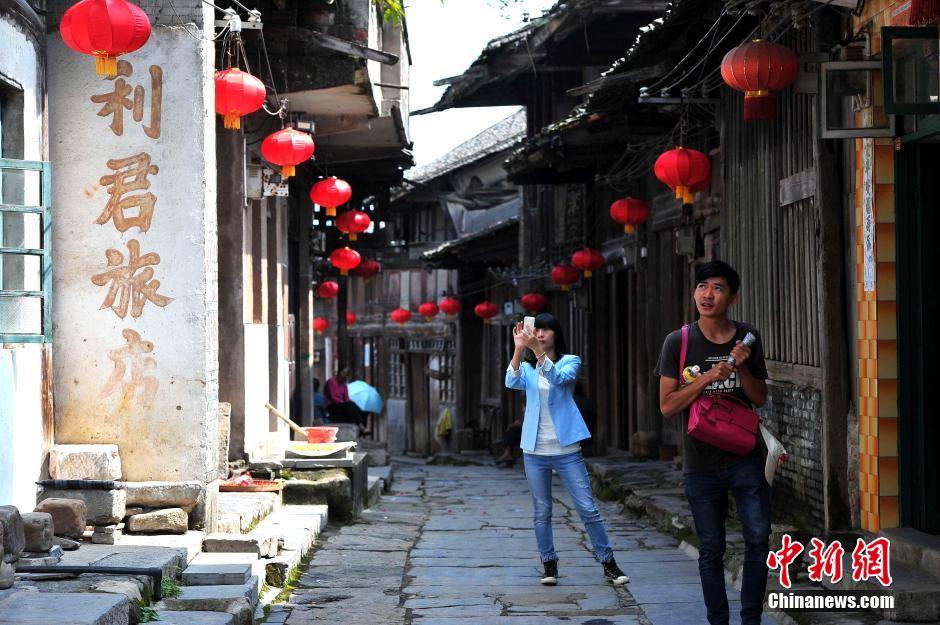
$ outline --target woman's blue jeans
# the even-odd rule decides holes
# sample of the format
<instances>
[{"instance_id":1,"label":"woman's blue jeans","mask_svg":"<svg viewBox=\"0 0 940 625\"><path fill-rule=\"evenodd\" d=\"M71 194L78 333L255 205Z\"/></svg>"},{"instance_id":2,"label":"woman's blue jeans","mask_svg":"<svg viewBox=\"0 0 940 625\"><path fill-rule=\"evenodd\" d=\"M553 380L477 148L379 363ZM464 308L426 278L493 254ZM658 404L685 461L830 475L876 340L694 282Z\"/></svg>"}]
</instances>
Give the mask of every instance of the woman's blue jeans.
<instances>
[{"instance_id":1,"label":"woman's blue jeans","mask_svg":"<svg viewBox=\"0 0 940 625\"><path fill-rule=\"evenodd\" d=\"M588 474L581 451L557 456L543 456L524 453L525 472L533 499L534 513L534 527L539 551L542 562L557 560L553 539L552 524L552 468L556 471L570 496L581 518L593 546L597 559L602 562L607 562L613 554L608 535L603 521L594 499Z\"/></svg>"},{"instance_id":2,"label":"woman's blue jeans","mask_svg":"<svg viewBox=\"0 0 940 625\"><path fill-rule=\"evenodd\" d=\"M689 501L700 545L699 556L699 569L709 625L727 625L729 621L729 606L726 593L723 560L726 546L725 525L728 508L728 492L733 492L745 542L741 595L741 625L760 625L768 574L766 560L769 549L770 517L770 489L765 479L763 456L756 454L727 469L687 473L684 477L685 492Z\"/></svg>"}]
</instances>

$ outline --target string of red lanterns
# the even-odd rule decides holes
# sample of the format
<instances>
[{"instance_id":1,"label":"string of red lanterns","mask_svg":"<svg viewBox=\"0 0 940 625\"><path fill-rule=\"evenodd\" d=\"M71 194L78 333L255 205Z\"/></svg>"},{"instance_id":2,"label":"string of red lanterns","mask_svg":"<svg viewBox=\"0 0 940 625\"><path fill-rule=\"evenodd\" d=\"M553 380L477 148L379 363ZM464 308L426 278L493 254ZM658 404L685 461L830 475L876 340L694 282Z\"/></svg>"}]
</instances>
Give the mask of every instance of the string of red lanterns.
<instances>
[{"instance_id":1,"label":"string of red lanterns","mask_svg":"<svg viewBox=\"0 0 940 625\"><path fill-rule=\"evenodd\" d=\"M399 308L392 311L391 316L391 320L403 327L412 317L412 313L404 308Z\"/></svg>"},{"instance_id":2,"label":"string of red lanterns","mask_svg":"<svg viewBox=\"0 0 940 625\"><path fill-rule=\"evenodd\" d=\"M674 190L677 198L682 200L684 204L692 204L694 200L693 192L707 187L711 177L711 165L710 160L704 153L679 146L660 155L654 165L654 173L658 179Z\"/></svg>"},{"instance_id":3,"label":"string of red lanterns","mask_svg":"<svg viewBox=\"0 0 940 625\"><path fill-rule=\"evenodd\" d=\"M499 311L497 305L490 301L485 301L475 306L474 313L479 317L483 319L485 324L491 324L491 319L497 315Z\"/></svg>"},{"instance_id":4,"label":"string of red lanterns","mask_svg":"<svg viewBox=\"0 0 940 625\"><path fill-rule=\"evenodd\" d=\"M521 303L525 311L530 313L537 314L543 311L547 305L547 298L543 295L539 293L527 293L520 298Z\"/></svg>"},{"instance_id":5,"label":"string of red lanterns","mask_svg":"<svg viewBox=\"0 0 940 625\"><path fill-rule=\"evenodd\" d=\"M341 275L346 276L350 270L352 270L359 266L361 262L361 257L359 253L348 247L344 247L333 251L329 257L332 265L339 270Z\"/></svg>"},{"instance_id":6,"label":"string of red lanterns","mask_svg":"<svg viewBox=\"0 0 940 625\"><path fill-rule=\"evenodd\" d=\"M444 312L447 315L448 319L452 319L461 312L462 308L461 302L455 298L448 297L441 300L439 306L440 310Z\"/></svg>"},{"instance_id":7,"label":"string of red lanterns","mask_svg":"<svg viewBox=\"0 0 940 625\"><path fill-rule=\"evenodd\" d=\"M430 321L439 314L440 310L437 304L433 302L426 302L421 304L418 308L418 313L428 321Z\"/></svg>"},{"instance_id":8,"label":"string of red lanterns","mask_svg":"<svg viewBox=\"0 0 940 625\"><path fill-rule=\"evenodd\" d=\"M782 45L760 39L755 39L731 49L723 59L721 65L721 76L728 86L745 93L744 106L744 121L773 120L777 114L777 99L774 92L787 88L795 82L799 69L799 61L793 51Z\"/></svg>"},{"instance_id":9,"label":"string of red lanterns","mask_svg":"<svg viewBox=\"0 0 940 625\"><path fill-rule=\"evenodd\" d=\"M363 258L359 266L350 272L353 275L364 278L367 280L373 277L379 273L381 269L381 265L373 259Z\"/></svg>"},{"instance_id":10,"label":"string of red lanterns","mask_svg":"<svg viewBox=\"0 0 940 625\"><path fill-rule=\"evenodd\" d=\"M571 285L575 283L579 280L581 275L579 271L570 265L564 264L553 267L551 271L551 281L560 286L562 291L568 291Z\"/></svg>"},{"instance_id":11,"label":"string of red lanterns","mask_svg":"<svg viewBox=\"0 0 940 625\"><path fill-rule=\"evenodd\" d=\"M316 204L325 208L327 217L336 217L336 208L348 202L352 195L352 190L350 185L344 180L332 176L319 181L313 185L310 191L310 198Z\"/></svg>"},{"instance_id":12,"label":"string of red lanterns","mask_svg":"<svg viewBox=\"0 0 940 625\"><path fill-rule=\"evenodd\" d=\"M316 317L313 321L313 326L315 333L319 334L323 334L329 328L330 324L326 318L322 317Z\"/></svg>"},{"instance_id":13,"label":"string of red lanterns","mask_svg":"<svg viewBox=\"0 0 940 625\"><path fill-rule=\"evenodd\" d=\"M602 254L596 250L589 248L585 248L573 254L571 264L572 265L583 272L586 279L591 279L593 272L604 266L605 260Z\"/></svg>"},{"instance_id":14,"label":"string of red lanterns","mask_svg":"<svg viewBox=\"0 0 940 625\"><path fill-rule=\"evenodd\" d=\"M224 129L237 130L241 129L241 117L257 111L263 106L266 96L266 89L262 81L256 77L236 67L217 71L215 75L215 105L217 114L223 115Z\"/></svg>"},{"instance_id":15,"label":"string of red lanterns","mask_svg":"<svg viewBox=\"0 0 940 625\"><path fill-rule=\"evenodd\" d=\"M337 282L333 281L326 281L319 286L317 292L318 296L322 299L331 300L337 297L339 293L339 286Z\"/></svg>"},{"instance_id":16,"label":"string of red lanterns","mask_svg":"<svg viewBox=\"0 0 940 625\"><path fill-rule=\"evenodd\" d=\"M371 219L368 214L360 210L350 210L340 215L336 221L337 228L343 233L348 235L350 241L356 241L359 234L368 230L372 223Z\"/></svg>"},{"instance_id":17,"label":"string of red lanterns","mask_svg":"<svg viewBox=\"0 0 940 625\"><path fill-rule=\"evenodd\" d=\"M347 311L346 316L346 320L347 326L354 326L357 322L357 318L355 314L351 311Z\"/></svg>"}]
</instances>

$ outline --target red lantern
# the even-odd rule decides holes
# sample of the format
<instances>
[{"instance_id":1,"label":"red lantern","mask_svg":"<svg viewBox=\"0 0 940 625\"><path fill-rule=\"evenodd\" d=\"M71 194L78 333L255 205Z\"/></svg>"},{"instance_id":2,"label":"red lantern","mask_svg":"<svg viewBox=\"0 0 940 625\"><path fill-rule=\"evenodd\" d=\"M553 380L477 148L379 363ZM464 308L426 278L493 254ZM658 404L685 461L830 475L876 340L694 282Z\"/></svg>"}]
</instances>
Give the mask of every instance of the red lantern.
<instances>
[{"instance_id":1,"label":"red lantern","mask_svg":"<svg viewBox=\"0 0 940 625\"><path fill-rule=\"evenodd\" d=\"M427 302L422 304L418 307L418 311L420 315L424 317L426 320L431 321L440 311L439 307L433 302Z\"/></svg>"},{"instance_id":2,"label":"red lantern","mask_svg":"<svg viewBox=\"0 0 940 625\"><path fill-rule=\"evenodd\" d=\"M356 324L357 318L355 314L351 311L347 311L346 316L346 320L347 326L352 326Z\"/></svg>"},{"instance_id":3,"label":"red lantern","mask_svg":"<svg viewBox=\"0 0 940 625\"><path fill-rule=\"evenodd\" d=\"M627 198L619 199L612 203L610 210L611 218L616 222L624 225L624 233L629 234L634 233L636 225L643 223L649 218L650 212L650 206L645 202L628 196Z\"/></svg>"},{"instance_id":4,"label":"red lantern","mask_svg":"<svg viewBox=\"0 0 940 625\"><path fill-rule=\"evenodd\" d=\"M224 116L224 128L228 129L237 130L241 128L241 116L255 112L261 108L266 98L266 90L264 84L256 77L237 68L216 71L215 76L216 113Z\"/></svg>"},{"instance_id":5,"label":"red lantern","mask_svg":"<svg viewBox=\"0 0 940 625\"><path fill-rule=\"evenodd\" d=\"M310 191L310 197L313 202L325 208L327 216L332 217L336 215L336 207L346 203L352 197L352 190L350 185L344 180L334 177L328 177L314 184Z\"/></svg>"},{"instance_id":6,"label":"red lantern","mask_svg":"<svg viewBox=\"0 0 940 625\"><path fill-rule=\"evenodd\" d=\"M326 281L320 285L317 291L318 296L322 299L330 300L336 298L339 293L339 285L334 281Z\"/></svg>"},{"instance_id":7,"label":"red lantern","mask_svg":"<svg viewBox=\"0 0 940 625\"><path fill-rule=\"evenodd\" d=\"M124 0L81 0L69 8L63 16L60 25L60 32L64 42L75 51L95 56L97 76L117 77L117 56L140 49L148 40L151 33L151 24L149 18L144 11L135 5Z\"/></svg>"},{"instance_id":8,"label":"red lantern","mask_svg":"<svg viewBox=\"0 0 940 625\"><path fill-rule=\"evenodd\" d=\"M443 298L440 303L440 310L444 312L448 317L450 319L461 312L462 306L459 300L454 298Z\"/></svg>"},{"instance_id":9,"label":"red lantern","mask_svg":"<svg viewBox=\"0 0 940 625\"><path fill-rule=\"evenodd\" d=\"M585 278L591 278L593 272L604 266L605 262L603 255L599 252L590 248L585 248L573 254L571 264L576 268L583 271Z\"/></svg>"},{"instance_id":10,"label":"red lantern","mask_svg":"<svg viewBox=\"0 0 940 625\"><path fill-rule=\"evenodd\" d=\"M721 65L721 75L726 84L737 90L745 92L744 109L744 121L775 119L777 112L776 96L773 92L787 88L797 79L799 64L797 57L789 48L772 42L756 39L733 48L725 56Z\"/></svg>"},{"instance_id":11,"label":"red lantern","mask_svg":"<svg viewBox=\"0 0 940 625\"><path fill-rule=\"evenodd\" d=\"M330 258L331 264L340 270L341 275L347 275L349 271L359 266L361 262L361 257L358 252L348 247L344 247L336 250L330 254Z\"/></svg>"},{"instance_id":12,"label":"red lantern","mask_svg":"<svg viewBox=\"0 0 940 625\"><path fill-rule=\"evenodd\" d=\"M537 314L544 310L547 304L547 299L544 295L537 293L529 293L521 296L521 304L526 312Z\"/></svg>"},{"instance_id":13,"label":"red lantern","mask_svg":"<svg viewBox=\"0 0 940 625\"><path fill-rule=\"evenodd\" d=\"M398 308L391 313L391 319L396 323L403 327L412 317L412 313L407 310L402 308Z\"/></svg>"},{"instance_id":14,"label":"red lantern","mask_svg":"<svg viewBox=\"0 0 940 625\"><path fill-rule=\"evenodd\" d=\"M690 204L694 202L693 190L704 188L708 183L711 177L711 167L709 158L700 151L678 147L660 155L654 165L654 172L657 178L674 190L677 198L682 200L684 204Z\"/></svg>"},{"instance_id":15,"label":"red lantern","mask_svg":"<svg viewBox=\"0 0 940 625\"><path fill-rule=\"evenodd\" d=\"M339 230L348 235L350 241L356 241L358 234L366 231L371 226L372 222L370 218L365 212L358 210L351 210L344 213L337 218L336 223Z\"/></svg>"},{"instance_id":16,"label":"red lantern","mask_svg":"<svg viewBox=\"0 0 940 625\"><path fill-rule=\"evenodd\" d=\"M580 271L569 265L554 266L551 272L551 280L555 283L561 286L561 291L568 291L571 284L576 283L580 278Z\"/></svg>"},{"instance_id":17,"label":"red lantern","mask_svg":"<svg viewBox=\"0 0 940 625\"><path fill-rule=\"evenodd\" d=\"M315 333L320 334L324 333L328 329L330 325L329 321L325 318L321 317L316 317L313 321L313 326Z\"/></svg>"},{"instance_id":18,"label":"red lantern","mask_svg":"<svg viewBox=\"0 0 940 625\"><path fill-rule=\"evenodd\" d=\"M312 136L308 133L299 131L292 128L285 128L266 137L262 143L261 150L265 159L282 167L282 177L287 178L295 175L295 166L310 159L315 150L315 146Z\"/></svg>"},{"instance_id":19,"label":"red lantern","mask_svg":"<svg viewBox=\"0 0 940 625\"><path fill-rule=\"evenodd\" d=\"M381 265L373 259L369 259L363 258L359 266L354 269L351 273L356 276L368 279L376 275L381 269Z\"/></svg>"},{"instance_id":20,"label":"red lantern","mask_svg":"<svg viewBox=\"0 0 940 625\"><path fill-rule=\"evenodd\" d=\"M489 301L485 301L475 306L474 312L477 316L483 319L485 324L491 324L490 320L498 314L498 306L494 303Z\"/></svg>"}]
</instances>

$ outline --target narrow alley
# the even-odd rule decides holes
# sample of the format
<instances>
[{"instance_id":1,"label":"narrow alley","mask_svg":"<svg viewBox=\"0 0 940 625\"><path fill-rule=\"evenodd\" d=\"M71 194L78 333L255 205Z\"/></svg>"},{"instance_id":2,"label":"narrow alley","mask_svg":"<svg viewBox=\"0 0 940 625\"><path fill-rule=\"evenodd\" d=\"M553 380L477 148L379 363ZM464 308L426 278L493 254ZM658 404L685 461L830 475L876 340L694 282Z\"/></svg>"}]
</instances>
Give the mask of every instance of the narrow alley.
<instances>
[{"instance_id":1,"label":"narrow alley","mask_svg":"<svg viewBox=\"0 0 940 625\"><path fill-rule=\"evenodd\" d=\"M539 585L540 568L532 529L531 504L522 468L507 471L489 466L398 466L392 493L362 515L361 521L325 535L285 612L287 625L318 623L473 625L508 623L515 625L685 625L704 621L704 606L696 563L677 547L676 541L647 524L621 516L615 506L601 503L618 562L632 582L622 589L606 584L577 515L556 477L555 484L555 541L559 556L560 583L552 588ZM731 598L732 623L737 623L738 602ZM777 623L765 614L763 623ZM281 620L274 614L268 623Z\"/></svg>"}]
</instances>

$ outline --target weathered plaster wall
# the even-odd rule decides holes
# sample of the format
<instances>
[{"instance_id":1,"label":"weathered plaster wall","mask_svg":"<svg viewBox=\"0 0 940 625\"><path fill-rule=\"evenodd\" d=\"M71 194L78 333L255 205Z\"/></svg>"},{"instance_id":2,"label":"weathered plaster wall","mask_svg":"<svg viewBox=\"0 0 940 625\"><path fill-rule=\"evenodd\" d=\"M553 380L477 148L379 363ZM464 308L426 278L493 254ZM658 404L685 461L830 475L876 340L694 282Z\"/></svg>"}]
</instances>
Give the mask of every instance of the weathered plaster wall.
<instances>
[{"instance_id":1,"label":"weathered plaster wall","mask_svg":"<svg viewBox=\"0 0 940 625\"><path fill-rule=\"evenodd\" d=\"M45 453L43 442L41 390L42 386L42 350L48 348L34 345L0 345L0 505L14 505L30 511L35 505L35 480L39 478ZM44 95L42 77L45 64L42 45L23 27L4 15L0 20L0 81L5 94L17 96L8 99L3 133L4 157L42 161L45 156L43 133L43 107ZM19 203L37 202L38 189L27 184L10 193L12 180L5 180L4 201ZM6 243L17 246L36 243L33 237L11 240L9 228ZM12 216L5 225L11 226ZM18 110L11 110L14 103Z\"/></svg>"},{"instance_id":2,"label":"weathered plaster wall","mask_svg":"<svg viewBox=\"0 0 940 625\"><path fill-rule=\"evenodd\" d=\"M143 115L136 121L130 109L122 110L122 129L106 98L120 86L118 81L96 78L92 59L67 49L56 31L49 35L49 92L51 152L55 168L53 197L58 208L55 235L54 297L56 438L59 443L118 443L126 480L213 480L217 450L218 357L215 137L213 78L212 8L184 2L179 8L201 25L163 24L157 19L150 40L141 50L124 57L134 72L122 78L128 87L142 90ZM138 92L128 89L125 96L132 105ZM154 99L157 84L162 83L162 99Z\"/></svg>"}]
</instances>

